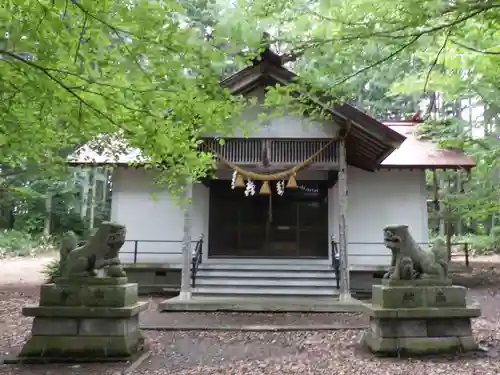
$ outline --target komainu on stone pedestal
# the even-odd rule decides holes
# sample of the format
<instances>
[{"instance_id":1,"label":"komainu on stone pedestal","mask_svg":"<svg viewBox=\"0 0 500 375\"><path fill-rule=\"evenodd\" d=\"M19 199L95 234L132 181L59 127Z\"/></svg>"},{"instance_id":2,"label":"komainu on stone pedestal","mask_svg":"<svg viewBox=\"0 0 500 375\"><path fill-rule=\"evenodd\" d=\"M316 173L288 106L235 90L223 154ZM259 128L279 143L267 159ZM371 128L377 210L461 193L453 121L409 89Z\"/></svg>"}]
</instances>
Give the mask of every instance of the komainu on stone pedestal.
<instances>
[{"instance_id":1,"label":"komainu on stone pedestal","mask_svg":"<svg viewBox=\"0 0 500 375\"><path fill-rule=\"evenodd\" d=\"M384 275L384 278L393 280L410 279L446 279L448 276L448 267L447 256L445 248L437 243L428 251L421 249L409 232L407 225L392 225L384 228L384 243L392 252L390 271ZM409 270L413 267L413 273Z\"/></svg>"},{"instance_id":2,"label":"komainu on stone pedestal","mask_svg":"<svg viewBox=\"0 0 500 375\"><path fill-rule=\"evenodd\" d=\"M64 238L60 253L60 264L62 277L77 277L96 276L96 269L103 269L108 277L125 277L126 275L121 265L118 254L125 241L126 231L125 226L116 223L104 222L84 246L77 247L77 242L75 234L71 232Z\"/></svg>"},{"instance_id":3,"label":"komainu on stone pedestal","mask_svg":"<svg viewBox=\"0 0 500 375\"><path fill-rule=\"evenodd\" d=\"M142 349L144 341L139 328L138 317L140 312L147 308L147 303L138 301L138 284L128 282L119 260L118 253L124 242L126 230L123 225L112 223L103 223L95 235L84 246L76 247L76 237L70 234L63 242L61 248L61 265L62 277L56 279L54 283L42 285L39 305L24 307L23 315L34 317L31 336L23 347L19 355L20 359L36 362L82 361L123 360ZM105 276L97 276L97 269L103 269Z\"/></svg>"},{"instance_id":4,"label":"komainu on stone pedestal","mask_svg":"<svg viewBox=\"0 0 500 375\"><path fill-rule=\"evenodd\" d=\"M478 307L466 305L466 288L459 286L453 286L447 272L447 264L439 251L444 249L438 244L432 251L424 251L417 245L408 232L408 226L388 226L384 231L384 240L393 253L392 267L380 285L373 285L372 290L372 302L363 304L370 317L370 328L363 334L362 344L376 354L390 356L435 354L476 350L477 345L472 335L471 319L481 315Z\"/></svg>"}]
</instances>

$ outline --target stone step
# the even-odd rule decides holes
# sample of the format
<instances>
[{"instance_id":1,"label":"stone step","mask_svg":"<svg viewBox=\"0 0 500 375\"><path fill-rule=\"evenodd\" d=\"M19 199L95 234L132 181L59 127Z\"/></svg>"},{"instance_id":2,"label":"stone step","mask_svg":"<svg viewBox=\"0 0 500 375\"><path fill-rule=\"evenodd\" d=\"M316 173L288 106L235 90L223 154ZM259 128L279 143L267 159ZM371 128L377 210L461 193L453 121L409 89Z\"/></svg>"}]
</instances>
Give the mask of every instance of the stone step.
<instances>
[{"instance_id":1,"label":"stone step","mask_svg":"<svg viewBox=\"0 0 500 375\"><path fill-rule=\"evenodd\" d=\"M138 291L140 296L141 295L147 295L152 293L156 293L177 294L180 290L180 286L179 284L175 285L171 284L139 284Z\"/></svg>"},{"instance_id":2,"label":"stone step","mask_svg":"<svg viewBox=\"0 0 500 375\"><path fill-rule=\"evenodd\" d=\"M297 296L308 297L322 296L326 297L339 295L336 286L335 275L328 261L322 260L311 263L306 260L282 260L278 262L271 260L267 262L257 262L253 259L245 261L232 259L231 261L221 262L213 260L209 262L202 263L196 275L196 287L193 291L193 295L208 297L242 297L246 296L259 297L293 297Z\"/></svg>"},{"instance_id":3,"label":"stone step","mask_svg":"<svg viewBox=\"0 0 500 375\"><path fill-rule=\"evenodd\" d=\"M203 269L197 271L196 277L199 278L209 277L226 278L234 278L238 277L245 278L259 278L274 279L279 278L284 279L288 278L299 279L335 279L335 274L332 270L312 271L296 271L280 270L276 271L270 270L263 271L259 270L225 270L217 269L215 270Z\"/></svg>"},{"instance_id":4,"label":"stone step","mask_svg":"<svg viewBox=\"0 0 500 375\"><path fill-rule=\"evenodd\" d=\"M199 268L201 270L245 270L268 271L280 271L282 270L287 271L300 272L304 271L321 272L321 271L326 272L332 269L331 265L327 264L264 264L242 263L202 263Z\"/></svg>"},{"instance_id":5,"label":"stone step","mask_svg":"<svg viewBox=\"0 0 500 375\"><path fill-rule=\"evenodd\" d=\"M215 286L219 285L230 286L249 286L256 287L263 286L261 287L271 286L284 288L293 287L336 287L336 282L334 278L307 279L285 278L273 277L275 278L260 278L232 277L228 278L210 277L196 277L196 286Z\"/></svg>"},{"instance_id":6,"label":"stone step","mask_svg":"<svg viewBox=\"0 0 500 375\"><path fill-rule=\"evenodd\" d=\"M212 285L208 286L202 286L194 288L193 295L204 296L286 296L302 296L300 297L309 296L334 296L338 295L338 290L333 287L321 287L317 288L311 287L303 287L305 288L293 287L257 286L245 287L221 285Z\"/></svg>"},{"instance_id":7,"label":"stone step","mask_svg":"<svg viewBox=\"0 0 500 375\"><path fill-rule=\"evenodd\" d=\"M267 265L305 265L324 265L328 266L332 262L325 258L270 258L209 258L202 263L207 264L244 264Z\"/></svg>"}]
</instances>

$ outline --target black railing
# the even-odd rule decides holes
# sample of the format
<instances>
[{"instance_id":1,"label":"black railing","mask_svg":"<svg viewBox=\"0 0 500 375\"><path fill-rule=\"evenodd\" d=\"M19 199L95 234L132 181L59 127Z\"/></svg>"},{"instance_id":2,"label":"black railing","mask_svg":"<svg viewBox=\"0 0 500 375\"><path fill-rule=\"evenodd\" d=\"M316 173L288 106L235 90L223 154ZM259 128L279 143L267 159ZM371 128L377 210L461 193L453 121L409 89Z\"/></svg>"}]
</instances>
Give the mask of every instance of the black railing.
<instances>
[{"instance_id":1,"label":"black railing","mask_svg":"<svg viewBox=\"0 0 500 375\"><path fill-rule=\"evenodd\" d=\"M464 258L464 262L466 267L469 267L470 263L469 256L469 243L467 242L452 242L450 245L450 249L446 249L450 251L448 251L448 257L449 257L448 261L450 261L455 257L459 256L463 256ZM457 249L457 247L461 247L461 249Z\"/></svg>"},{"instance_id":2,"label":"black railing","mask_svg":"<svg viewBox=\"0 0 500 375\"><path fill-rule=\"evenodd\" d=\"M336 277L337 289L340 285L340 256L338 244L332 235L331 242L331 255L332 267ZM452 242L451 244L452 252L448 254L449 260L450 262L453 257L463 255L465 259L465 264L468 268L470 263L469 258L469 246L468 242ZM390 251L383 253L372 253L368 254L364 253L355 253L349 252L349 256L368 257L390 257L391 255ZM368 245L385 246L384 242L349 242L348 245ZM462 252L458 253L453 251L457 246L462 246ZM431 242L427 243L417 242L418 245L425 246L432 246Z\"/></svg>"},{"instance_id":3,"label":"black railing","mask_svg":"<svg viewBox=\"0 0 500 375\"><path fill-rule=\"evenodd\" d=\"M338 245L336 242L334 237L332 235L331 242L331 254L332 268L335 274L336 280L336 286L338 290L340 286L340 257Z\"/></svg>"},{"instance_id":4,"label":"black railing","mask_svg":"<svg viewBox=\"0 0 500 375\"><path fill-rule=\"evenodd\" d=\"M196 275L199 267L202 262L203 252L203 233L198 241L197 240L191 263L191 282L193 289L196 285Z\"/></svg>"},{"instance_id":5,"label":"black railing","mask_svg":"<svg viewBox=\"0 0 500 375\"><path fill-rule=\"evenodd\" d=\"M466 267L469 267L470 263L469 262L469 246L468 242L464 242L463 244L462 242L463 247L463 251L465 259L465 263ZM451 255L450 253L450 258L453 257L453 252Z\"/></svg>"},{"instance_id":6,"label":"black railing","mask_svg":"<svg viewBox=\"0 0 500 375\"><path fill-rule=\"evenodd\" d=\"M448 254L448 261L451 261L455 257L459 256L463 256L466 267L469 267L470 263L469 256L469 242L453 242L450 244L451 250ZM368 257L383 257L392 255L389 250L384 253L369 253L371 254L349 252L349 256ZM349 242L348 245L370 245L385 246L384 242ZM431 247L433 242L417 242L418 245ZM460 252L457 252L457 247L461 247Z\"/></svg>"},{"instance_id":7,"label":"black railing","mask_svg":"<svg viewBox=\"0 0 500 375\"><path fill-rule=\"evenodd\" d=\"M125 244L133 243L133 251L125 251L127 250L120 251L120 254L133 254L133 264L138 263L140 255L154 255L160 257L167 255L174 255L179 256L179 263L182 262L182 240L125 240ZM155 251L145 251L140 248L142 244L155 244ZM170 248L172 247L167 244L178 244L174 249ZM191 241L191 244L195 244L199 241ZM156 249L156 247L160 248L162 249Z\"/></svg>"}]
</instances>

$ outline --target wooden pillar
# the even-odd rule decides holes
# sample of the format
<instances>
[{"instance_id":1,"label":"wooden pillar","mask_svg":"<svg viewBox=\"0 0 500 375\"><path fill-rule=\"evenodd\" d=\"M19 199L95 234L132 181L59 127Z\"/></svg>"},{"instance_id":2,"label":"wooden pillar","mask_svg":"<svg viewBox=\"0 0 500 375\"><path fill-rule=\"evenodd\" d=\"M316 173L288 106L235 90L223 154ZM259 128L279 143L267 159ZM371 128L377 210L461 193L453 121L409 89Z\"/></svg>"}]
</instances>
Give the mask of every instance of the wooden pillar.
<instances>
[{"instance_id":1,"label":"wooden pillar","mask_svg":"<svg viewBox=\"0 0 500 375\"><path fill-rule=\"evenodd\" d=\"M463 186L462 171L463 170L459 169L456 172L456 194L458 195L462 195L460 194L464 193ZM461 237L463 230L463 224L460 213L457 218L456 226L456 234Z\"/></svg>"},{"instance_id":2,"label":"wooden pillar","mask_svg":"<svg viewBox=\"0 0 500 375\"><path fill-rule=\"evenodd\" d=\"M339 297L340 301L345 301L351 299L350 290L350 277L348 256L347 233L347 167L345 141L338 141L339 159L338 190L339 204L339 245L340 267L340 293Z\"/></svg>"},{"instance_id":3,"label":"wooden pillar","mask_svg":"<svg viewBox=\"0 0 500 375\"><path fill-rule=\"evenodd\" d=\"M440 188L439 199L439 236L444 237L446 236L446 220L447 208L442 198L446 196L450 192L446 188L446 182L444 178L446 174L442 169L438 175L439 177L439 184Z\"/></svg>"},{"instance_id":4,"label":"wooden pillar","mask_svg":"<svg viewBox=\"0 0 500 375\"><path fill-rule=\"evenodd\" d=\"M192 257L191 244L191 214L192 192L192 183L188 182L185 187L184 193L183 230L182 257L181 286L179 297L182 300L189 300L191 297L191 261Z\"/></svg>"}]
</instances>

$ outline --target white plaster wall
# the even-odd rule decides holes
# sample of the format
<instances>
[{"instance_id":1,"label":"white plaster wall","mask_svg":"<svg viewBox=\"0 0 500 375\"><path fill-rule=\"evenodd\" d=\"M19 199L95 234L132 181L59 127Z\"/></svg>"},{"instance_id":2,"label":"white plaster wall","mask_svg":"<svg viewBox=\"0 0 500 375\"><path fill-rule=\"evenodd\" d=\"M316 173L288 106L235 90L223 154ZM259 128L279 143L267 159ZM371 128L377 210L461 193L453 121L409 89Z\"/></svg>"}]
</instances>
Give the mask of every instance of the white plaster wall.
<instances>
[{"instance_id":1,"label":"white plaster wall","mask_svg":"<svg viewBox=\"0 0 500 375\"><path fill-rule=\"evenodd\" d=\"M265 89L261 87L248 94L248 96L257 97L257 104L250 106L242 112L238 121L235 121L235 128L234 133L230 134L206 133L201 135L204 137L224 136L229 138L233 137L264 138L297 138L301 139L308 138L328 138L335 137L340 127L332 121L313 121L304 116L285 114L278 116L268 116L274 112L266 108L262 104L265 93ZM266 116L263 118L258 117L262 114Z\"/></svg>"},{"instance_id":2,"label":"white plaster wall","mask_svg":"<svg viewBox=\"0 0 500 375\"><path fill-rule=\"evenodd\" d=\"M389 265L391 252L382 244L382 228L389 224L408 224L411 232L417 242L428 243L425 179L424 172L416 170L384 170L373 173L350 167L347 172L348 186L348 242L349 262L353 270L370 270ZM183 231L183 213L170 196L152 184L152 179L144 169L119 168L114 171L113 181L112 220L125 224L127 228L127 240L145 240L149 242L139 242L137 262L142 263L169 263L175 266L180 266ZM207 256L208 233L209 189L200 183L193 186L193 197L191 210L192 220L191 234L193 240L198 240L201 233L205 236L204 258ZM329 235L338 239L339 228L338 223L338 185L329 190ZM126 242L121 254L122 262L133 262L133 242ZM154 191L158 192L157 198L153 199ZM160 241L178 241L166 243Z\"/></svg>"},{"instance_id":3,"label":"white plaster wall","mask_svg":"<svg viewBox=\"0 0 500 375\"><path fill-rule=\"evenodd\" d=\"M152 173L143 169L127 168L116 168L113 174L113 189L111 219L127 226L126 242L120 253L121 260L125 263L133 263L134 240L138 240L137 263L169 263L173 265L180 265L183 234L183 211L166 191L161 191L161 187L154 185ZM191 234L193 241L198 240L202 233L208 233L208 215L203 214L208 208L208 189L199 183L193 186L193 196L191 212L192 220Z\"/></svg>"},{"instance_id":4,"label":"white plaster wall","mask_svg":"<svg viewBox=\"0 0 500 375\"><path fill-rule=\"evenodd\" d=\"M383 170L375 172L368 172L352 167L348 167L347 174L348 198L347 216L349 264L353 270L376 269L382 266L388 266L390 262L390 250L383 245L383 229L386 225L395 224L407 224L412 235L417 242L427 244L428 240L427 196L425 186L425 175L423 170ZM329 216L330 236L334 235L338 241L339 226L338 215L339 211L338 184L329 190Z\"/></svg>"}]
</instances>

